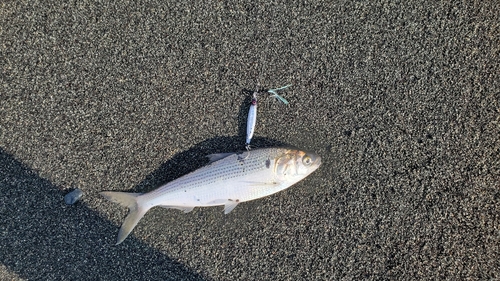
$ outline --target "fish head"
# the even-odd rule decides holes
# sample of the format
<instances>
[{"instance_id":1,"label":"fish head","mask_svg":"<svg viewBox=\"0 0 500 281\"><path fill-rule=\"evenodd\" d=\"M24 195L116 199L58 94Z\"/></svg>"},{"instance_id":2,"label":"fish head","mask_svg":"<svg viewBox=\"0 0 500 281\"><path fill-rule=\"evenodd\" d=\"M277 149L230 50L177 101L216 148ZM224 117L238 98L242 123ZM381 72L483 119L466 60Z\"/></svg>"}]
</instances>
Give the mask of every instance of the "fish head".
<instances>
[{"instance_id":1,"label":"fish head","mask_svg":"<svg viewBox=\"0 0 500 281\"><path fill-rule=\"evenodd\" d=\"M287 149L284 153L275 160L275 169L276 175L278 179L292 182L296 182L306 177L317 169L321 164L321 157L314 152L306 151L295 149Z\"/></svg>"}]
</instances>

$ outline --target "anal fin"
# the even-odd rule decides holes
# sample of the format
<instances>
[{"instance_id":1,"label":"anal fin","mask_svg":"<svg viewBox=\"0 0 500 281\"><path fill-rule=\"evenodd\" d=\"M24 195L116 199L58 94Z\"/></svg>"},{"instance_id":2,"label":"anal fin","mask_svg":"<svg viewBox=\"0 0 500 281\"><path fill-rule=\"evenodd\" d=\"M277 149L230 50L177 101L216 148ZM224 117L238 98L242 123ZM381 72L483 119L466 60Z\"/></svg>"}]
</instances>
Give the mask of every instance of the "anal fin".
<instances>
[{"instance_id":1,"label":"anal fin","mask_svg":"<svg viewBox=\"0 0 500 281\"><path fill-rule=\"evenodd\" d=\"M227 214L231 212L239 203L239 202L237 199L236 201L232 200L228 199L224 205L224 213Z\"/></svg>"}]
</instances>

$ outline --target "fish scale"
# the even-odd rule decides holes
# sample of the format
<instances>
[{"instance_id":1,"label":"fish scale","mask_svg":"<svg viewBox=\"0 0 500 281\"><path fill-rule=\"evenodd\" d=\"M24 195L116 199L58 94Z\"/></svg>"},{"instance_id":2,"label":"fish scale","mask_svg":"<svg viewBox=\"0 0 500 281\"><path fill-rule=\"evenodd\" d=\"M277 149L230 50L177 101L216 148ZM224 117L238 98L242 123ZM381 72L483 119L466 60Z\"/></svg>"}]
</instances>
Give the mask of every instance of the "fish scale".
<instances>
[{"instance_id":1,"label":"fish scale","mask_svg":"<svg viewBox=\"0 0 500 281\"><path fill-rule=\"evenodd\" d=\"M145 213L151 208L157 206L178 209L189 212L195 207L205 207L223 205L226 214L232 211L239 203L264 197L280 191L289 187L307 176L319 167L322 159L316 154L292 148L264 148L238 153L213 154L209 156L211 162L207 165L168 183L148 193L102 192L101 194L110 201L118 203L129 208L129 213L121 227L118 237L117 244L121 243L129 234Z\"/></svg>"},{"instance_id":2,"label":"fish scale","mask_svg":"<svg viewBox=\"0 0 500 281\"><path fill-rule=\"evenodd\" d=\"M171 182L144 196L154 205L175 205L176 203L171 200L180 200L180 197L185 198L183 206L193 203L185 195L197 197L191 193L195 192L199 195L207 194L207 196L197 196L205 198L204 205L209 206L221 205L211 202L221 198L216 197L226 196L225 200L235 196L238 197L238 190L240 191L247 185L234 186L234 191L227 188L217 190L220 192L214 192L214 185L227 185L233 184L232 179L244 177L262 171L268 170L272 167L266 168L266 161L270 161L270 155L278 154L278 151L254 150L240 154L233 154L199 169L193 172ZM274 177L274 173L268 172L266 179L270 184ZM243 199L234 198L233 200L248 201ZM244 194L239 194L246 198Z\"/></svg>"},{"instance_id":3,"label":"fish scale","mask_svg":"<svg viewBox=\"0 0 500 281\"><path fill-rule=\"evenodd\" d=\"M265 169L265 161L269 159L269 155L263 154L260 150L255 150L250 152L245 152L241 154L235 154L224 158L216 162L210 164L171 182L167 185L172 185L177 184L178 186L163 190L154 191L150 193L155 196L160 192L173 192L177 190L181 184L184 188L188 188L192 186L196 186L207 183L213 183L226 180L250 173L256 171ZM245 158L249 153L251 157Z\"/></svg>"}]
</instances>

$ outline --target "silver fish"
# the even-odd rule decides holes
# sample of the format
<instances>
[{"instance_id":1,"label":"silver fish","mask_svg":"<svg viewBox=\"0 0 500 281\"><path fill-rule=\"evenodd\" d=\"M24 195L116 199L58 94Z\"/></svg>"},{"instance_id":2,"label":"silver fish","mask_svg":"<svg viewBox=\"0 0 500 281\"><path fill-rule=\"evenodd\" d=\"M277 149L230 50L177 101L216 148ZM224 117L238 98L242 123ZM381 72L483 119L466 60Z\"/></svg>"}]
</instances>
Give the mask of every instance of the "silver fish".
<instances>
[{"instance_id":1,"label":"silver fish","mask_svg":"<svg viewBox=\"0 0 500 281\"><path fill-rule=\"evenodd\" d=\"M210 163L190 173L168 183L148 193L101 192L102 196L111 201L120 204L129 208L129 212L120 229L117 240L117 245L124 241L139 221L149 209L157 206L182 210L187 213L197 207L203 207L223 205L225 214L231 212L239 203L264 197L286 189L306 177L318 168L321 163L321 157L314 153L291 148L263 148L241 153L226 153L209 155Z\"/></svg>"}]
</instances>

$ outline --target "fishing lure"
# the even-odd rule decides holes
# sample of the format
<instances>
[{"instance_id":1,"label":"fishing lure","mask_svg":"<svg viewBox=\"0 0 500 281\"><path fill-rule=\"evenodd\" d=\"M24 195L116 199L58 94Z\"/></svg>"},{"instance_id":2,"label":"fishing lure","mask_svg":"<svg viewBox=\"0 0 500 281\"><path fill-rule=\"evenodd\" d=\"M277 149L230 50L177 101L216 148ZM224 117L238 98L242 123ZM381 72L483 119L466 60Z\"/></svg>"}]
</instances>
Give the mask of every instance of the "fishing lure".
<instances>
[{"instance_id":1,"label":"fishing lure","mask_svg":"<svg viewBox=\"0 0 500 281\"><path fill-rule=\"evenodd\" d=\"M257 90L253 92L253 96L248 114L247 120L247 124L246 139L245 148L249 151L251 147L250 148L250 143L254 133L255 129L257 114L257 100L258 90ZM289 103L286 99L278 95L277 91L285 89L293 85L290 85L292 84L286 86L275 89L270 89L266 91L271 94L272 94L272 97L275 97L286 105L290 104Z\"/></svg>"},{"instance_id":2,"label":"fishing lure","mask_svg":"<svg viewBox=\"0 0 500 281\"><path fill-rule=\"evenodd\" d=\"M248 114L247 121L246 142L246 146L245 146L247 150L250 150L250 143L254 133L256 123L257 113L257 91L253 92L253 96Z\"/></svg>"}]
</instances>

